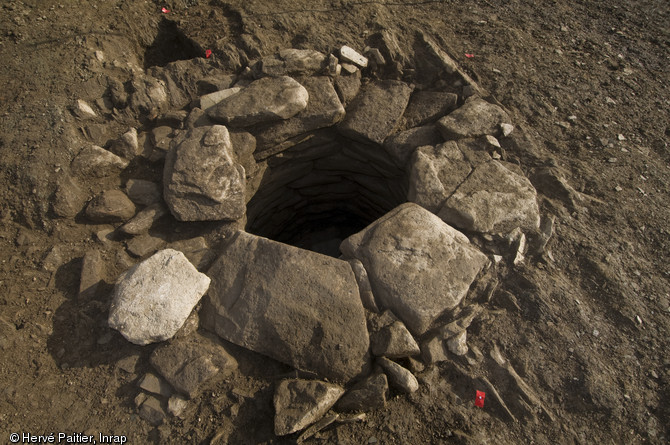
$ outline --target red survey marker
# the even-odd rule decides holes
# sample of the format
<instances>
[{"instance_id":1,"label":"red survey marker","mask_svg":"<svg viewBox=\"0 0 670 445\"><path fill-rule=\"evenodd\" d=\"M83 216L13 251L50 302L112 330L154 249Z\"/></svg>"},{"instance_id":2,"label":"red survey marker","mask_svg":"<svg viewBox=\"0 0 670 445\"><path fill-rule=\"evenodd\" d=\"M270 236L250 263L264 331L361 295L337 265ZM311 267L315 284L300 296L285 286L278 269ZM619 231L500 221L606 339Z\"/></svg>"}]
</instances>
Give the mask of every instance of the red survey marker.
<instances>
[{"instance_id":1,"label":"red survey marker","mask_svg":"<svg viewBox=\"0 0 670 445\"><path fill-rule=\"evenodd\" d=\"M480 408L483 408L484 406L485 398L486 394L483 392L477 390L476 393L475 401L475 405Z\"/></svg>"}]
</instances>

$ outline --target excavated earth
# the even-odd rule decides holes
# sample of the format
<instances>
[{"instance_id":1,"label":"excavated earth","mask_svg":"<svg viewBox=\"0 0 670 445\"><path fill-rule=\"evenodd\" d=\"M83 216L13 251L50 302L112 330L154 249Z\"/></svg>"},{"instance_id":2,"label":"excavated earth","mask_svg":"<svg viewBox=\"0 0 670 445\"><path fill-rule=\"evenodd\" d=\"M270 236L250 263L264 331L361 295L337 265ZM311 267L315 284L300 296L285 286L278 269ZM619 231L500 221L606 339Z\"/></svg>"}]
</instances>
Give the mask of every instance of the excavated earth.
<instances>
[{"instance_id":1,"label":"excavated earth","mask_svg":"<svg viewBox=\"0 0 670 445\"><path fill-rule=\"evenodd\" d=\"M663 1L542 4L527 2L200 1L26 2L9 0L0 7L1 160L0 292L0 437L19 444L51 435L62 442L103 435L133 443L667 443L670 434L668 333L670 324L669 213L670 139L670 6Z\"/></svg>"}]
</instances>

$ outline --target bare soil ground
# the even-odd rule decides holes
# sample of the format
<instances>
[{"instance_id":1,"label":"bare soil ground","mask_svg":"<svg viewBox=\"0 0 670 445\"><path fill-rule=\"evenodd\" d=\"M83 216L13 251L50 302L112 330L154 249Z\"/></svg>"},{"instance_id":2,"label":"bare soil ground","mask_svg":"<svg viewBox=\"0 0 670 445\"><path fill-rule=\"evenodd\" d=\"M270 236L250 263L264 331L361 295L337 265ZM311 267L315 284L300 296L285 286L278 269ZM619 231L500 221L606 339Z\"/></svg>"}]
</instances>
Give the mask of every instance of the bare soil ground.
<instances>
[{"instance_id":1,"label":"bare soil ground","mask_svg":"<svg viewBox=\"0 0 670 445\"><path fill-rule=\"evenodd\" d=\"M531 256L523 266L505 271L505 280L491 301L487 316L475 322L468 341L488 351L495 342L552 415L509 420L499 409L478 410L447 363L425 373L421 390L409 397L394 397L385 409L371 413L365 422L337 426L321 433L319 441L343 443L487 443L668 443L670 424L670 235L670 5L666 0L532 2L527 0L439 1L174 0L165 4L141 0L77 1L6 0L0 7L0 181L0 350L0 440L7 441L11 432L38 434L65 432L125 434L130 442L205 443L221 432L229 443L284 443L273 436L272 381L287 368L277 364L257 370L255 356L240 350L242 374L210 387L183 419L173 419L156 430L137 416L133 402L136 377L148 368L149 349L133 346L105 326L107 308L102 298L80 306L76 300L81 255L96 244L94 233L101 227L55 218L49 207L56 181L85 140L117 136L127 127L102 130L100 135L83 135L69 109L78 98L93 102L106 94L109 75L124 80L127 71L110 63L103 69L94 51L102 50L106 61L134 61L144 67L194 55L208 47L220 58L227 43L268 54L285 47L312 48L326 52L344 44L363 49L370 34L388 28L408 43L420 29L430 34L541 143L522 152L507 154L528 170L546 165L559 167L581 198L577 203L540 180L533 181L542 195L542 211L556 216L556 232L543 256ZM118 359L139 355L137 372L130 375L117 367ZM124 268L122 259L108 257L110 281ZM187 47L177 40L175 28L203 47ZM111 184L95 184L86 191L91 193ZM515 390L501 384L503 398Z\"/></svg>"}]
</instances>

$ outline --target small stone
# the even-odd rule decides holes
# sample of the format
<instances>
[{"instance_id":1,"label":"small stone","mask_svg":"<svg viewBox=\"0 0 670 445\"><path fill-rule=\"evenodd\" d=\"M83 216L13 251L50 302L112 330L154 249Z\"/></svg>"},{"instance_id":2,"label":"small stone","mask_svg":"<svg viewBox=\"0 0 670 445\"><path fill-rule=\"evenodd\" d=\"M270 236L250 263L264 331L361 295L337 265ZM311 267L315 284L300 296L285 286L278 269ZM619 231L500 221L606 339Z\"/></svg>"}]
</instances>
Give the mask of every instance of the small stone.
<instances>
[{"instance_id":1,"label":"small stone","mask_svg":"<svg viewBox=\"0 0 670 445\"><path fill-rule=\"evenodd\" d=\"M659 379L659 375L653 370L650 371L650 376L655 379Z\"/></svg>"},{"instance_id":2,"label":"small stone","mask_svg":"<svg viewBox=\"0 0 670 445\"><path fill-rule=\"evenodd\" d=\"M337 57L332 54L329 55L328 64L328 74L333 77L337 76L339 75L341 70L341 66Z\"/></svg>"},{"instance_id":3,"label":"small stone","mask_svg":"<svg viewBox=\"0 0 670 445\"><path fill-rule=\"evenodd\" d=\"M76 101L74 108L74 112L77 117L83 120L89 119L93 119L98 117L97 115L90 105L85 101L80 99Z\"/></svg>"},{"instance_id":4,"label":"small stone","mask_svg":"<svg viewBox=\"0 0 670 445\"><path fill-rule=\"evenodd\" d=\"M152 354L150 360L152 365L177 391L190 398L195 397L203 384L218 375L222 378L229 376L237 367L237 362L216 339L195 333L188 337L178 338L167 344L156 349Z\"/></svg>"},{"instance_id":5,"label":"small stone","mask_svg":"<svg viewBox=\"0 0 670 445\"><path fill-rule=\"evenodd\" d=\"M161 201L162 199L162 191L160 187L157 183L145 180L137 179L129 179L126 184L125 189L127 195L135 204L146 206L150 206Z\"/></svg>"},{"instance_id":6,"label":"small stone","mask_svg":"<svg viewBox=\"0 0 670 445\"><path fill-rule=\"evenodd\" d=\"M169 245L169 248L182 252L191 263L200 271L205 270L216 258L216 253L208 247L207 243L204 237L197 237L189 239L174 242Z\"/></svg>"},{"instance_id":7,"label":"small stone","mask_svg":"<svg viewBox=\"0 0 670 445\"><path fill-rule=\"evenodd\" d=\"M375 356L383 356L391 358L403 358L412 356L420 353L420 348L404 324L393 316L389 323L386 324L378 329L373 329L370 334L371 350ZM387 310L384 315L391 312Z\"/></svg>"},{"instance_id":8,"label":"small stone","mask_svg":"<svg viewBox=\"0 0 670 445\"><path fill-rule=\"evenodd\" d=\"M335 405L335 410L344 412L355 411L368 411L384 407L386 405L388 388L388 381L385 374L382 373L371 376L360 382L355 385L342 396Z\"/></svg>"},{"instance_id":9,"label":"small stone","mask_svg":"<svg viewBox=\"0 0 670 445\"><path fill-rule=\"evenodd\" d=\"M72 218L77 215L82 208L85 200L84 193L78 184L69 176L64 176L58 180L56 189L52 203L52 208L55 214L62 218Z\"/></svg>"},{"instance_id":10,"label":"small stone","mask_svg":"<svg viewBox=\"0 0 670 445\"><path fill-rule=\"evenodd\" d=\"M188 400L178 395L173 395L168 401L168 412L175 417L181 417L188 405Z\"/></svg>"},{"instance_id":11,"label":"small stone","mask_svg":"<svg viewBox=\"0 0 670 445\"><path fill-rule=\"evenodd\" d=\"M113 142L110 148L112 152L126 159L131 160L140 154L140 147L139 147L137 130L135 128L131 128L119 138Z\"/></svg>"},{"instance_id":12,"label":"small stone","mask_svg":"<svg viewBox=\"0 0 670 445\"><path fill-rule=\"evenodd\" d=\"M104 263L99 250L90 250L83 257L78 298L81 301L87 300L94 297L99 286L99 285L103 280Z\"/></svg>"},{"instance_id":13,"label":"small stone","mask_svg":"<svg viewBox=\"0 0 670 445\"><path fill-rule=\"evenodd\" d=\"M118 229L122 233L129 235L138 235L146 233L153 225L157 221L169 212L163 203L155 203L138 212L134 217Z\"/></svg>"},{"instance_id":14,"label":"small stone","mask_svg":"<svg viewBox=\"0 0 670 445\"><path fill-rule=\"evenodd\" d=\"M384 357L379 357L376 361L384 370L388 377L390 384L405 393L411 393L416 391L419 387L417 379L410 371L398 364Z\"/></svg>"},{"instance_id":15,"label":"small stone","mask_svg":"<svg viewBox=\"0 0 670 445\"><path fill-rule=\"evenodd\" d=\"M156 237L149 234L143 234L138 236L137 236L127 242L127 248L129 253L136 257L140 258L155 252L163 246L165 242L162 238Z\"/></svg>"},{"instance_id":16,"label":"small stone","mask_svg":"<svg viewBox=\"0 0 670 445\"><path fill-rule=\"evenodd\" d=\"M455 336L447 340L447 346L450 352L458 356L462 356L467 354L468 350L467 341L467 332L468 331L464 330Z\"/></svg>"},{"instance_id":17,"label":"small stone","mask_svg":"<svg viewBox=\"0 0 670 445\"><path fill-rule=\"evenodd\" d=\"M361 68L366 68L368 64L368 59L356 51L352 48L345 45L340 48L340 56L341 60L351 63Z\"/></svg>"},{"instance_id":18,"label":"small stone","mask_svg":"<svg viewBox=\"0 0 670 445\"><path fill-rule=\"evenodd\" d=\"M209 286L210 280L207 276L198 272L181 253L167 248L133 267L121 275L114 288L108 321L110 327L119 331L127 339L133 343L143 345L171 338L179 329Z\"/></svg>"},{"instance_id":19,"label":"small stone","mask_svg":"<svg viewBox=\"0 0 670 445\"><path fill-rule=\"evenodd\" d=\"M104 177L116 173L125 168L129 165L129 161L118 156L98 146L87 146L81 150L72 162L71 166L72 170L84 176Z\"/></svg>"},{"instance_id":20,"label":"small stone","mask_svg":"<svg viewBox=\"0 0 670 445\"><path fill-rule=\"evenodd\" d=\"M148 422L153 426L157 426L163 423L165 417L165 412L162 407L160 400L153 396L149 396L141 405L139 409L139 413L140 417Z\"/></svg>"},{"instance_id":21,"label":"small stone","mask_svg":"<svg viewBox=\"0 0 670 445\"><path fill-rule=\"evenodd\" d=\"M134 399L134 403L137 408L138 408L147 400L148 396L146 393L142 392L140 392Z\"/></svg>"},{"instance_id":22,"label":"small stone","mask_svg":"<svg viewBox=\"0 0 670 445\"><path fill-rule=\"evenodd\" d=\"M618 159L616 157L612 157L607 160L608 163L616 163Z\"/></svg>"},{"instance_id":23,"label":"small stone","mask_svg":"<svg viewBox=\"0 0 670 445\"><path fill-rule=\"evenodd\" d=\"M341 70L345 71L347 74L351 75L355 74L359 71L357 67L355 65L348 63L343 63L339 66L341 66Z\"/></svg>"},{"instance_id":24,"label":"small stone","mask_svg":"<svg viewBox=\"0 0 670 445\"><path fill-rule=\"evenodd\" d=\"M116 362L116 368L120 369L129 374L134 374L136 370L138 362L139 362L140 356L139 354L134 354L129 356L128 356L121 359Z\"/></svg>"},{"instance_id":25,"label":"small stone","mask_svg":"<svg viewBox=\"0 0 670 445\"><path fill-rule=\"evenodd\" d=\"M118 190L107 190L98 195L91 200L87 206L85 212L86 217L90 220L97 223L109 223L126 221L135 215L135 206L129 198L122 192Z\"/></svg>"},{"instance_id":26,"label":"small stone","mask_svg":"<svg viewBox=\"0 0 670 445\"><path fill-rule=\"evenodd\" d=\"M284 436L302 430L318 420L331 408L344 392L344 389L336 385L320 381L296 380L283 380L276 388L274 397L275 417L275 426L274 431L277 436Z\"/></svg>"},{"instance_id":27,"label":"small stone","mask_svg":"<svg viewBox=\"0 0 670 445\"><path fill-rule=\"evenodd\" d=\"M385 59L379 49L375 48L366 48L365 55L367 56L368 60L373 68L380 67L384 66L386 63Z\"/></svg>"},{"instance_id":28,"label":"small stone","mask_svg":"<svg viewBox=\"0 0 670 445\"><path fill-rule=\"evenodd\" d=\"M600 333L599 332L597 329L594 329L592 333L594 337L598 337Z\"/></svg>"},{"instance_id":29,"label":"small stone","mask_svg":"<svg viewBox=\"0 0 670 445\"><path fill-rule=\"evenodd\" d=\"M618 134L617 139L620 141L625 141L626 139L624 135L622 134Z\"/></svg>"},{"instance_id":30,"label":"small stone","mask_svg":"<svg viewBox=\"0 0 670 445\"><path fill-rule=\"evenodd\" d=\"M446 353L444 346L443 340L438 337L432 337L431 339L423 343L421 347L422 354L422 358L426 364L433 364L445 361L449 359Z\"/></svg>"},{"instance_id":31,"label":"small stone","mask_svg":"<svg viewBox=\"0 0 670 445\"><path fill-rule=\"evenodd\" d=\"M170 397L172 391L169 384L160 379L155 375L151 373L146 373L138 383L138 386L142 389L148 392L159 395L166 398Z\"/></svg>"}]
</instances>

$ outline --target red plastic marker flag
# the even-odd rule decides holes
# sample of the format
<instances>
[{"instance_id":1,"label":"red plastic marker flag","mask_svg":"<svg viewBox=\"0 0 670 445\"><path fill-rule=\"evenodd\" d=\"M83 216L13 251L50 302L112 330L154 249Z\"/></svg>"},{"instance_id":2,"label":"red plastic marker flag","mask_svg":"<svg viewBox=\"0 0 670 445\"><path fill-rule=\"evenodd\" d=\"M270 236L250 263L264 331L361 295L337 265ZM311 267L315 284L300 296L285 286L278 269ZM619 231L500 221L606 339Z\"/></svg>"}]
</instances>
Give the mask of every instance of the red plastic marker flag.
<instances>
[{"instance_id":1,"label":"red plastic marker flag","mask_svg":"<svg viewBox=\"0 0 670 445\"><path fill-rule=\"evenodd\" d=\"M212 56L212 51L210 49L206 49L208 50L205 50L205 56L206 58L210 58L211 54Z\"/></svg>"},{"instance_id":2,"label":"red plastic marker flag","mask_svg":"<svg viewBox=\"0 0 670 445\"><path fill-rule=\"evenodd\" d=\"M161 12L165 14L170 12L171 11L166 8L166 7L162 7Z\"/></svg>"},{"instance_id":3,"label":"red plastic marker flag","mask_svg":"<svg viewBox=\"0 0 670 445\"><path fill-rule=\"evenodd\" d=\"M466 52L465 57L469 58L473 58L475 57L474 54L468 53L467 54Z\"/></svg>"},{"instance_id":4,"label":"red plastic marker flag","mask_svg":"<svg viewBox=\"0 0 670 445\"><path fill-rule=\"evenodd\" d=\"M475 405L476 406L480 408L483 408L486 394L483 392L477 390L476 392Z\"/></svg>"}]
</instances>

